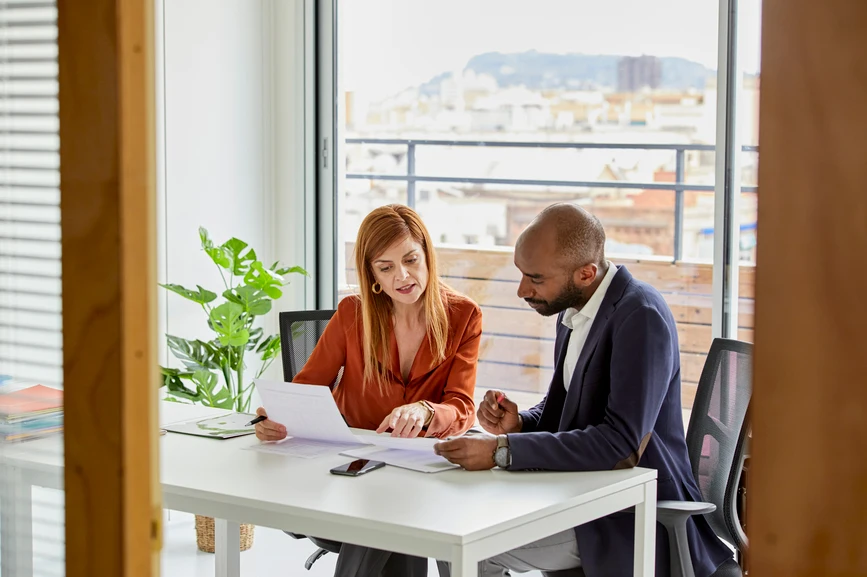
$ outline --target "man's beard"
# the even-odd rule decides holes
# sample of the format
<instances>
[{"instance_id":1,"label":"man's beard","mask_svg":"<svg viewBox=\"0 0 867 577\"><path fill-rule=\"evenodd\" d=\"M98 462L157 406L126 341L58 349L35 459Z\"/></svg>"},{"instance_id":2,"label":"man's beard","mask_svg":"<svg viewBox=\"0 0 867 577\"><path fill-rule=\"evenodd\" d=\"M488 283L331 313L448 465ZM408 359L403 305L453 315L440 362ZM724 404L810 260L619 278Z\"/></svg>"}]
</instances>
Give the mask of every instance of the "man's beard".
<instances>
[{"instance_id":1,"label":"man's beard","mask_svg":"<svg viewBox=\"0 0 867 577\"><path fill-rule=\"evenodd\" d=\"M524 299L529 304L535 305L534 310L542 316L549 316L557 314L571 307L578 308L583 307L586 302L583 293L583 289L575 285L571 278L569 279L568 284L559 295L550 301L546 301L539 299Z\"/></svg>"}]
</instances>

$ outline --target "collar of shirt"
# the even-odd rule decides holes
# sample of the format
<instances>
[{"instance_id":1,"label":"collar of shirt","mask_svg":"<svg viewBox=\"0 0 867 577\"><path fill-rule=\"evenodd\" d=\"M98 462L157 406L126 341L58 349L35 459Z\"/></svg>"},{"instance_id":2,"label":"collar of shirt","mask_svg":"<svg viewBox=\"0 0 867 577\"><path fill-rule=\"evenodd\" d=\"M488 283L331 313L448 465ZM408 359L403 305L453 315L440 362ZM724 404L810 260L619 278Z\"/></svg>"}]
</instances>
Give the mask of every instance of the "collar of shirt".
<instances>
[{"instance_id":1,"label":"collar of shirt","mask_svg":"<svg viewBox=\"0 0 867 577\"><path fill-rule=\"evenodd\" d=\"M597 314L606 293L618 269L610 261L606 261L608 265L608 269L604 277L594 293L588 301L579 311L571 307L565 310L561 323L568 329L573 330L577 325L582 324L588 320L592 321ZM580 315L581 319L575 317Z\"/></svg>"}]
</instances>

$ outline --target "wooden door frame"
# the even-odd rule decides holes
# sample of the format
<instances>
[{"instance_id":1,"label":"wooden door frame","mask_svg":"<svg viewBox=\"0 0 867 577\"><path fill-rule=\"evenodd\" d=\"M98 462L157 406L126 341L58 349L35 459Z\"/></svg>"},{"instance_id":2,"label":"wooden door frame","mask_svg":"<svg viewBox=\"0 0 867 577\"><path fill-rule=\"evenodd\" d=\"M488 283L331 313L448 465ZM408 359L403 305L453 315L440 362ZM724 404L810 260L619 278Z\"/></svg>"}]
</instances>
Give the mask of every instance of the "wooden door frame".
<instances>
[{"instance_id":1,"label":"wooden door frame","mask_svg":"<svg viewBox=\"0 0 867 577\"><path fill-rule=\"evenodd\" d=\"M69 577L141 577L158 575L162 516L158 478L158 447L156 333L156 271L153 0L58 0L63 326L65 411L66 570Z\"/></svg>"},{"instance_id":2,"label":"wooden door frame","mask_svg":"<svg viewBox=\"0 0 867 577\"><path fill-rule=\"evenodd\" d=\"M867 354L867 308L865 304L867 228L867 54L867 3L861 0L763 0L760 125L755 366L748 507L749 562L751 573L761 576L867 576L867 459Z\"/></svg>"}]
</instances>

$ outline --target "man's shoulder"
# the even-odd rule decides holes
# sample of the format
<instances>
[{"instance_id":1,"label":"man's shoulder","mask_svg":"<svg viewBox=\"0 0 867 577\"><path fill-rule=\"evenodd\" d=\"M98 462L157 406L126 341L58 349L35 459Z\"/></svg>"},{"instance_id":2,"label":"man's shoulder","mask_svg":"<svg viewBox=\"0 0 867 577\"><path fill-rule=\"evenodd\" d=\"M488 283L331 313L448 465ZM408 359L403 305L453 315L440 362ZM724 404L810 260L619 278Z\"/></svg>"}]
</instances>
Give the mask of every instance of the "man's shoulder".
<instances>
[{"instance_id":1,"label":"man's shoulder","mask_svg":"<svg viewBox=\"0 0 867 577\"><path fill-rule=\"evenodd\" d=\"M670 310L663 296L657 288L643 281L630 277L615 308L615 315L620 316L626 316L638 309L643 308L649 308L658 310L666 317L670 314Z\"/></svg>"}]
</instances>

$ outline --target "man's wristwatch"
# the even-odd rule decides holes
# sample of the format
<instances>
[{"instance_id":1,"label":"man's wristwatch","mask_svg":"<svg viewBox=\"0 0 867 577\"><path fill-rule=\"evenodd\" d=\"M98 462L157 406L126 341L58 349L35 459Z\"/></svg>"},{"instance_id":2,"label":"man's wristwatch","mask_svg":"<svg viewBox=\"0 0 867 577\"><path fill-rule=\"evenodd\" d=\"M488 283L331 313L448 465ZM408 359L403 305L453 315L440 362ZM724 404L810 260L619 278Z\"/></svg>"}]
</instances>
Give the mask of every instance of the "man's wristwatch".
<instances>
[{"instance_id":1,"label":"man's wristwatch","mask_svg":"<svg viewBox=\"0 0 867 577\"><path fill-rule=\"evenodd\" d=\"M497 466L503 469L507 469L511 464L511 454L507 435L499 435L497 438L497 447L494 453L494 461Z\"/></svg>"}]
</instances>

